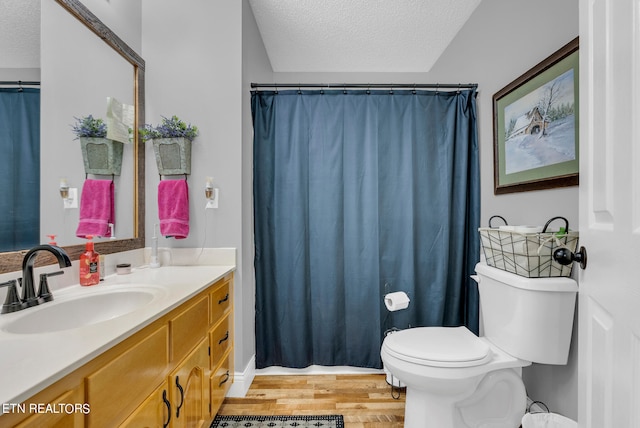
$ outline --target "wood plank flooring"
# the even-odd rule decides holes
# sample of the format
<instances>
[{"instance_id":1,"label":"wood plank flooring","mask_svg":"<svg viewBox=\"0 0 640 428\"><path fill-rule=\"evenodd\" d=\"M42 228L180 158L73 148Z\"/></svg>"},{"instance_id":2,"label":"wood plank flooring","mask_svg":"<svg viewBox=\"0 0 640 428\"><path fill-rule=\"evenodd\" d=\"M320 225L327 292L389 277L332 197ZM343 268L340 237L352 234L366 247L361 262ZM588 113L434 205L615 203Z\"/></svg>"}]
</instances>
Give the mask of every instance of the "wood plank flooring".
<instances>
[{"instance_id":1,"label":"wood plank flooring","mask_svg":"<svg viewBox=\"0 0 640 428\"><path fill-rule=\"evenodd\" d=\"M345 428L403 428L404 415L405 393L403 389L399 399L392 398L390 386L386 383L385 376L381 374L364 374L362 375L262 375L256 376L245 398L226 398L218 413L222 415L283 415L340 414L344 416Z\"/></svg>"}]
</instances>

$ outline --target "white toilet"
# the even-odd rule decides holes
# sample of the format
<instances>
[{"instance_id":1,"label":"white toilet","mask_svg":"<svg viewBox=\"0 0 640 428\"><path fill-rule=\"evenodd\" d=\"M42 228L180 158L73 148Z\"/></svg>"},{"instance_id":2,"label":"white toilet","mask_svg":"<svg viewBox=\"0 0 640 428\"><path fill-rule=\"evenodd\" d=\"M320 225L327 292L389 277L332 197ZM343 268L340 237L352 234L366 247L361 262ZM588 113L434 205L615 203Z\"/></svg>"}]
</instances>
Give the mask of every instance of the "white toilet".
<instances>
[{"instance_id":1,"label":"white toilet","mask_svg":"<svg viewBox=\"0 0 640 428\"><path fill-rule=\"evenodd\" d=\"M533 363L564 365L567 361L572 332L577 283L569 278L526 278L479 263L476 270L480 296L481 320L483 336L477 337L464 327L422 327L403 330L387 336L383 341L381 355L384 367L407 386L404 428L518 428L525 412L526 394L520 369Z\"/></svg>"}]
</instances>

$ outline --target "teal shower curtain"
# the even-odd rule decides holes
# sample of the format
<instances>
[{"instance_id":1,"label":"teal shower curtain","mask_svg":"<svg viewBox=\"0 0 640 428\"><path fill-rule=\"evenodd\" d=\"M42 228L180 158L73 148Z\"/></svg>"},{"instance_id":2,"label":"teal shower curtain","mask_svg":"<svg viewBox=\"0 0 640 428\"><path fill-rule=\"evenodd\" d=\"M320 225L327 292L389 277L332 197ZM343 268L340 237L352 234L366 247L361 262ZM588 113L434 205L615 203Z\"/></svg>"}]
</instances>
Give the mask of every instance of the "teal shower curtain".
<instances>
[{"instance_id":1,"label":"teal shower curtain","mask_svg":"<svg viewBox=\"0 0 640 428\"><path fill-rule=\"evenodd\" d=\"M252 91L252 108L254 131L254 191L256 303L256 367L280 366L299 368L313 365L381 368L379 352L385 329L392 327L466 325L477 334L478 324L478 290L470 277L479 258L479 177L475 91L293 91ZM408 309L390 313L384 308L383 295L395 291L405 291L412 300Z\"/></svg>"},{"instance_id":2,"label":"teal shower curtain","mask_svg":"<svg viewBox=\"0 0 640 428\"><path fill-rule=\"evenodd\" d=\"M28 248L41 242L40 229L40 89L32 88L0 88L0 182L3 190L0 199L0 251L11 251Z\"/></svg>"}]
</instances>

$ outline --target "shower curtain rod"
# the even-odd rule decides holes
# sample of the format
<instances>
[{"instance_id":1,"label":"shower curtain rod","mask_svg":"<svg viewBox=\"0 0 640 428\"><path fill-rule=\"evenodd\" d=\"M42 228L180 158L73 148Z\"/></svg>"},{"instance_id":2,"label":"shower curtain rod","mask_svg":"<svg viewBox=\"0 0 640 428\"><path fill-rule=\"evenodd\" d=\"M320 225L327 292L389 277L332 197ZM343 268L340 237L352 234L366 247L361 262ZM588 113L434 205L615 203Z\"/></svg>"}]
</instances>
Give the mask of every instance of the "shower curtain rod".
<instances>
[{"instance_id":1,"label":"shower curtain rod","mask_svg":"<svg viewBox=\"0 0 640 428\"><path fill-rule=\"evenodd\" d=\"M40 82L36 81L0 81L0 85L3 86L40 86Z\"/></svg>"},{"instance_id":2,"label":"shower curtain rod","mask_svg":"<svg viewBox=\"0 0 640 428\"><path fill-rule=\"evenodd\" d=\"M310 83L268 83L251 83L251 88L273 88L277 89L284 88L327 88L342 89L351 88L374 89L384 88L393 89L477 89L478 83L458 84L386 84L374 83L368 84L358 83L354 84L344 83L330 83L324 84Z\"/></svg>"}]
</instances>

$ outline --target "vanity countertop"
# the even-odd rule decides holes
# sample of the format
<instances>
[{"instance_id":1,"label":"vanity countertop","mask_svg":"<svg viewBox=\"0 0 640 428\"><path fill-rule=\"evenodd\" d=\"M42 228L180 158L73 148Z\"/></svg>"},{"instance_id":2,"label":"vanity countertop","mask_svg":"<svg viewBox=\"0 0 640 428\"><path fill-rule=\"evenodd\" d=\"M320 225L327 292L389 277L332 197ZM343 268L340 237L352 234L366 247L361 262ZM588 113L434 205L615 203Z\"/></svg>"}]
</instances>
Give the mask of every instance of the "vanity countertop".
<instances>
[{"instance_id":1,"label":"vanity countertop","mask_svg":"<svg viewBox=\"0 0 640 428\"><path fill-rule=\"evenodd\" d=\"M0 401L2 405L20 403L83 365L105 351L143 328L189 299L235 269L232 265L217 266L172 266L155 269L136 269L129 275L110 275L98 285L86 287L72 286L54 292L54 301L14 313L0 315L0 367L2 371L2 380L0 384ZM89 325L48 333L16 334L5 331L8 325L31 312L56 304L91 294L99 294L145 287L154 291L154 299L126 315Z\"/></svg>"}]
</instances>

